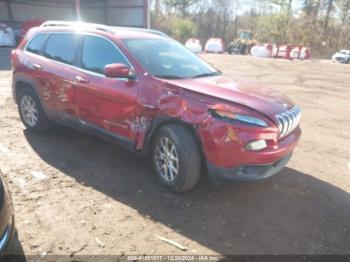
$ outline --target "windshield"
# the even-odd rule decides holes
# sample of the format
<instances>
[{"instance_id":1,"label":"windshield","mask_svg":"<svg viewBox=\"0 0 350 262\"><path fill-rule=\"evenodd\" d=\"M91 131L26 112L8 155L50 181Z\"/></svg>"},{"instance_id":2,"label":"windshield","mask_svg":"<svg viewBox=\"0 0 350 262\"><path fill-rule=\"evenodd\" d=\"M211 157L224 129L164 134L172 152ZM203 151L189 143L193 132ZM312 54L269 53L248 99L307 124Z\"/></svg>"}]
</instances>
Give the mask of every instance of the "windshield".
<instances>
[{"instance_id":1,"label":"windshield","mask_svg":"<svg viewBox=\"0 0 350 262\"><path fill-rule=\"evenodd\" d=\"M183 79L219 75L219 72L190 51L178 42L168 39L126 39L125 43L130 52L134 55L149 73L157 77L167 79Z\"/></svg>"}]
</instances>

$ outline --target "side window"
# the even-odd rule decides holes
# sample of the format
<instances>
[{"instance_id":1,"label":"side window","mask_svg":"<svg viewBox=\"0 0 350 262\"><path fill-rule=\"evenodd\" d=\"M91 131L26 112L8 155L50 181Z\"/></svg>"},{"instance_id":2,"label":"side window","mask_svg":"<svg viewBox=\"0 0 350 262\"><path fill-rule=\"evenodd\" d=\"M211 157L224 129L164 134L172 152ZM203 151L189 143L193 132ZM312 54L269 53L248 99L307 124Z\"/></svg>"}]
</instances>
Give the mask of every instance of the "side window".
<instances>
[{"instance_id":1,"label":"side window","mask_svg":"<svg viewBox=\"0 0 350 262\"><path fill-rule=\"evenodd\" d=\"M56 34L51 34L48 40L45 50L44 55L49 58L57 61L72 65L74 64L75 56L78 44L79 36L79 35L67 33L60 33Z\"/></svg>"},{"instance_id":2,"label":"side window","mask_svg":"<svg viewBox=\"0 0 350 262\"><path fill-rule=\"evenodd\" d=\"M37 35L31 40L26 49L28 51L33 53L40 54L44 44L46 40L48 35L46 34L40 34L38 35Z\"/></svg>"},{"instance_id":3,"label":"side window","mask_svg":"<svg viewBox=\"0 0 350 262\"><path fill-rule=\"evenodd\" d=\"M108 64L117 63L121 63L126 65L130 65L129 64L120 51L110 42L102 38L93 36L85 36L84 38L82 50L81 67L84 69L102 74L104 71L104 67Z\"/></svg>"}]
</instances>

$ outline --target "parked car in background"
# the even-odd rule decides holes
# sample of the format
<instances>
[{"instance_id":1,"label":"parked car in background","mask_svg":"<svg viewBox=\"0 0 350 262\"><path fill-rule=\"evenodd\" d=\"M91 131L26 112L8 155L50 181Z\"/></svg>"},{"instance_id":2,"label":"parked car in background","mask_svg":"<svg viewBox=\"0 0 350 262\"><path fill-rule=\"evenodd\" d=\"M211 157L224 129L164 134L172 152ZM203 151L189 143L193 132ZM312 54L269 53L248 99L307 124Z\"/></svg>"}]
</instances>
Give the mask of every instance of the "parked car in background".
<instances>
[{"instance_id":1,"label":"parked car in background","mask_svg":"<svg viewBox=\"0 0 350 262\"><path fill-rule=\"evenodd\" d=\"M186 49L187 48L191 51L195 53L201 53L203 50L203 48L200 40L195 38L189 38L185 45Z\"/></svg>"},{"instance_id":2,"label":"parked car in background","mask_svg":"<svg viewBox=\"0 0 350 262\"><path fill-rule=\"evenodd\" d=\"M155 173L163 185L175 192L182 192L192 189L197 183L202 172L201 167L206 166L211 177L236 181L254 181L264 179L275 174L283 168L289 160L301 134L299 123L301 115L300 108L283 95L277 92L242 79L238 76L233 80L225 76L182 45L168 37L144 31L121 30L101 25L80 24L79 31L74 23L69 26L49 26L32 29L16 50L12 51L13 79L13 96L18 106L19 114L28 131L44 131L51 127L52 122L62 123L117 143L138 154L151 156Z\"/></svg>"},{"instance_id":3,"label":"parked car in background","mask_svg":"<svg viewBox=\"0 0 350 262\"><path fill-rule=\"evenodd\" d=\"M7 255L12 248L14 243L15 237L15 231L14 210L12 202L11 196L6 183L3 179L0 172L0 261L2 261L2 256Z\"/></svg>"},{"instance_id":4,"label":"parked car in background","mask_svg":"<svg viewBox=\"0 0 350 262\"><path fill-rule=\"evenodd\" d=\"M223 53L225 49L224 46L223 40L220 38L210 38L207 42L205 46L205 51L211 53Z\"/></svg>"},{"instance_id":5,"label":"parked car in background","mask_svg":"<svg viewBox=\"0 0 350 262\"><path fill-rule=\"evenodd\" d=\"M350 63L350 50L340 50L340 51L336 53L332 56L332 60L333 62L344 63Z\"/></svg>"},{"instance_id":6,"label":"parked car in background","mask_svg":"<svg viewBox=\"0 0 350 262\"><path fill-rule=\"evenodd\" d=\"M0 47L6 46L7 47L11 47L16 46L16 37L15 30L13 29L9 26L3 23L0 23Z\"/></svg>"}]
</instances>

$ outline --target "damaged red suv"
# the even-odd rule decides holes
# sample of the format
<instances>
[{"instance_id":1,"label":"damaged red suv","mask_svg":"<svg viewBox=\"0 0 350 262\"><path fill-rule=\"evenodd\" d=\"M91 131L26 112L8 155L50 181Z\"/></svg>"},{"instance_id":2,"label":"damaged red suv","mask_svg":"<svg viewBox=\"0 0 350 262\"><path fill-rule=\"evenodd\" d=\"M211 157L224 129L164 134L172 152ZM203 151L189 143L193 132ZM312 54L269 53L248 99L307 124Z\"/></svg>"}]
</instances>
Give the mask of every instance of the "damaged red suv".
<instances>
[{"instance_id":1,"label":"damaged red suv","mask_svg":"<svg viewBox=\"0 0 350 262\"><path fill-rule=\"evenodd\" d=\"M163 185L176 192L191 190L196 184L203 170L207 170L212 178L223 178L236 181L254 181L270 177L282 169L289 160L301 134L299 126L301 109L280 93L238 78L232 79L225 76L177 42L154 31L116 28L99 25L66 23L59 25L52 24L32 29L17 49L12 52L13 80L13 95L18 105L20 117L29 131L42 131L48 129L53 122L60 123L91 133L117 143L139 154L151 156L155 172Z\"/></svg>"}]
</instances>

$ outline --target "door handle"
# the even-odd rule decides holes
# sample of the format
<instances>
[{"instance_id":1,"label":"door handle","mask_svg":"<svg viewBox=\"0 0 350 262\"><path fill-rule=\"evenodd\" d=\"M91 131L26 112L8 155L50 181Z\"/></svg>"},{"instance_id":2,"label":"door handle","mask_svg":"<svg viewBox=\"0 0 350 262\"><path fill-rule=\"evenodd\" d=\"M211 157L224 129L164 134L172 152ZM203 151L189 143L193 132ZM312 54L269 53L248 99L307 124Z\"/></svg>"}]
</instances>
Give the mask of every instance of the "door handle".
<instances>
[{"instance_id":1,"label":"door handle","mask_svg":"<svg viewBox=\"0 0 350 262\"><path fill-rule=\"evenodd\" d=\"M36 70L41 70L44 68L39 64L34 63L33 65L32 63L33 68L38 69Z\"/></svg>"},{"instance_id":2,"label":"door handle","mask_svg":"<svg viewBox=\"0 0 350 262\"><path fill-rule=\"evenodd\" d=\"M151 110L157 110L160 108L158 106L154 105L144 104L144 106L143 104L144 108Z\"/></svg>"},{"instance_id":3,"label":"door handle","mask_svg":"<svg viewBox=\"0 0 350 262\"><path fill-rule=\"evenodd\" d=\"M178 89L174 88L168 88L167 93L169 95L176 95L180 93L180 91Z\"/></svg>"},{"instance_id":4,"label":"door handle","mask_svg":"<svg viewBox=\"0 0 350 262\"><path fill-rule=\"evenodd\" d=\"M75 80L78 82L83 83L89 83L89 80L86 78L79 76L75 76Z\"/></svg>"}]
</instances>

